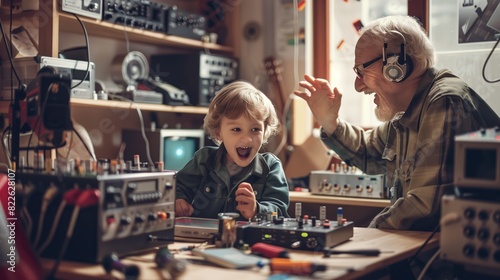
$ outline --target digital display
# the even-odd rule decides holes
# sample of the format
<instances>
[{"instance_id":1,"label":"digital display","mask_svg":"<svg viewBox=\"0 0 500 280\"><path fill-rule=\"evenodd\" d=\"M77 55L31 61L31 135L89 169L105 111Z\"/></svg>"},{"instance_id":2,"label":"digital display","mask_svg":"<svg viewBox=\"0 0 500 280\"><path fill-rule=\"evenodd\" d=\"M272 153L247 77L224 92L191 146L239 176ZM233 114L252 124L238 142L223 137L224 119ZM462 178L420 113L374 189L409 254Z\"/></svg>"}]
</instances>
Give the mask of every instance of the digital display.
<instances>
[{"instance_id":1,"label":"digital display","mask_svg":"<svg viewBox=\"0 0 500 280\"><path fill-rule=\"evenodd\" d=\"M90 79L90 73L89 71L88 75L86 70L70 69L64 68L59 68L59 73L62 74L70 75L71 79L77 81L84 80L89 81ZM89 70L90 71L90 67Z\"/></svg>"},{"instance_id":2,"label":"digital display","mask_svg":"<svg viewBox=\"0 0 500 280\"><path fill-rule=\"evenodd\" d=\"M81 80L86 79L84 80L89 81L90 79L90 73L88 73L88 75L86 70L82 70L72 69L72 79L75 80ZM89 70L90 72L90 69Z\"/></svg>"},{"instance_id":3,"label":"digital display","mask_svg":"<svg viewBox=\"0 0 500 280\"><path fill-rule=\"evenodd\" d=\"M500 166L497 166L497 153L495 149L469 148L465 151L465 171L464 177L471 179L479 179L483 180L496 181L497 172L500 168Z\"/></svg>"},{"instance_id":4,"label":"digital display","mask_svg":"<svg viewBox=\"0 0 500 280\"><path fill-rule=\"evenodd\" d=\"M157 180L149 180L147 181L135 181L132 183L136 184L136 192L142 193L143 192L155 192L158 190L157 185Z\"/></svg>"},{"instance_id":5,"label":"digital display","mask_svg":"<svg viewBox=\"0 0 500 280\"><path fill-rule=\"evenodd\" d=\"M164 163L164 169L178 171L186 165L189 160L191 160L194 154L199 148L200 138L198 137L164 137L164 155L163 159Z\"/></svg>"}]
</instances>

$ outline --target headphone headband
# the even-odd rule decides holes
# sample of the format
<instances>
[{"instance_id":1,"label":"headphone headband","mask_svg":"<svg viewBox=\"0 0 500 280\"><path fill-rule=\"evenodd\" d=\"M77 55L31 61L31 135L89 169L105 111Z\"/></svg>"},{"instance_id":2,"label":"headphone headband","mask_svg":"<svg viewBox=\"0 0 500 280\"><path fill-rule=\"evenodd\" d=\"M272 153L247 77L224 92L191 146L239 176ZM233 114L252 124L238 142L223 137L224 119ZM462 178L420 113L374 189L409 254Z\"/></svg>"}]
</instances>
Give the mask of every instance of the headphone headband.
<instances>
[{"instance_id":1,"label":"headphone headband","mask_svg":"<svg viewBox=\"0 0 500 280\"><path fill-rule=\"evenodd\" d=\"M388 58L387 55L387 49L388 45L387 38L384 38L384 44L382 52L383 62L383 74L386 79L393 82L400 82L407 78L411 73L411 63L407 63L408 61L406 53L406 41L404 36L400 32L395 30L391 30L390 32L398 34L403 40L400 46L400 54L395 54Z\"/></svg>"}]
</instances>

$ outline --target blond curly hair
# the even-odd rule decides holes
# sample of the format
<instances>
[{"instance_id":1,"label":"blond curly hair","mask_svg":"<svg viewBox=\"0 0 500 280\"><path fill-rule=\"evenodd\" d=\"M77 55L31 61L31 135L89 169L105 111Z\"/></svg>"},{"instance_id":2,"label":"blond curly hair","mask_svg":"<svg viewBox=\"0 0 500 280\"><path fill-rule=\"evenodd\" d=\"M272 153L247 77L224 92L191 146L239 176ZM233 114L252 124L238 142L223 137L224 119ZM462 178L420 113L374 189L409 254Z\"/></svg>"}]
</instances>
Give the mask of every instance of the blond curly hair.
<instances>
[{"instance_id":1,"label":"blond curly hair","mask_svg":"<svg viewBox=\"0 0 500 280\"><path fill-rule=\"evenodd\" d=\"M203 126L210 139L218 145L222 143L216 138L221 125L222 116L231 119L236 119L244 115L251 118L264 122L264 131L263 144L267 144L268 138L278 133L280 129L280 122L274 106L270 99L262 92L256 88L251 83L244 81L235 81L222 88L211 102L209 106L209 111L205 117Z\"/></svg>"}]
</instances>

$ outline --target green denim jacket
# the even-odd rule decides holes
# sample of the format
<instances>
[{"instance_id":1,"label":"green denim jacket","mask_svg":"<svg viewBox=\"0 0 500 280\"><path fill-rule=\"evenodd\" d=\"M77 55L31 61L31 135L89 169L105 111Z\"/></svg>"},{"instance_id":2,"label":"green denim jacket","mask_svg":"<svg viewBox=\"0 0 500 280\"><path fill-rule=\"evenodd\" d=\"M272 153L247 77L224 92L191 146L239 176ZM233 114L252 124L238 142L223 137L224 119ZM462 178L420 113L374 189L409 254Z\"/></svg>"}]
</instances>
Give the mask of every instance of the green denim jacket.
<instances>
[{"instance_id":1,"label":"green denim jacket","mask_svg":"<svg viewBox=\"0 0 500 280\"><path fill-rule=\"evenodd\" d=\"M290 217L287 212L289 204L289 189L281 161L273 153L259 153L248 168L243 168L249 173L239 177L239 181L232 181L223 161L226 151L222 143L220 147L207 146L197 151L194 156L176 175L176 199L182 198L193 205L194 209L193 217L208 218L217 218L217 213L228 212L238 212L236 208L235 193L240 182L246 182L251 184L257 199L257 213L277 212L278 216ZM245 218L240 214L240 221Z\"/></svg>"}]
</instances>

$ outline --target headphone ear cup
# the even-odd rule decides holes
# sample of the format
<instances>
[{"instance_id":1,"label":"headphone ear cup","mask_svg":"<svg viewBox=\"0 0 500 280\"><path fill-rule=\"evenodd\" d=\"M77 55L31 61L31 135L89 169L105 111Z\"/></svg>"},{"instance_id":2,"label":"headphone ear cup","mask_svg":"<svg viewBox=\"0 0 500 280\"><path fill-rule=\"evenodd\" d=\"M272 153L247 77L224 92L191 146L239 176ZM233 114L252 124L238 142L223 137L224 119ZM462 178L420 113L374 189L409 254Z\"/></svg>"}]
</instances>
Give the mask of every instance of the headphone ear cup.
<instances>
[{"instance_id":1,"label":"headphone ear cup","mask_svg":"<svg viewBox=\"0 0 500 280\"><path fill-rule=\"evenodd\" d=\"M383 75L388 81L395 82L399 82L403 80L406 74L406 63L402 64L398 63L399 56L395 55L388 58L383 67Z\"/></svg>"}]
</instances>

